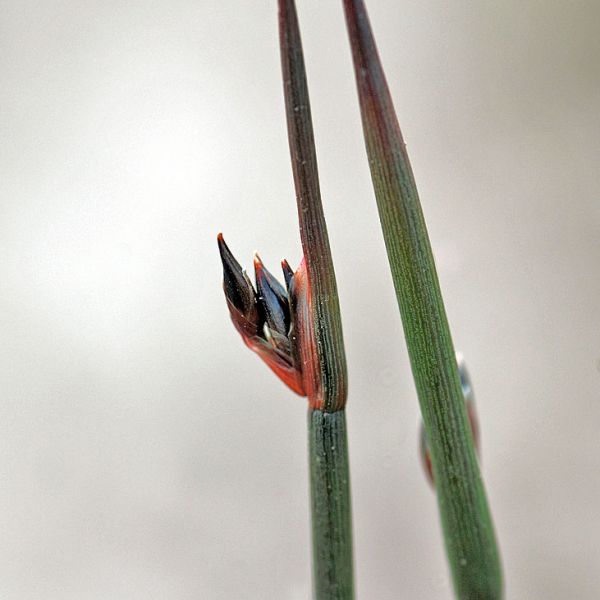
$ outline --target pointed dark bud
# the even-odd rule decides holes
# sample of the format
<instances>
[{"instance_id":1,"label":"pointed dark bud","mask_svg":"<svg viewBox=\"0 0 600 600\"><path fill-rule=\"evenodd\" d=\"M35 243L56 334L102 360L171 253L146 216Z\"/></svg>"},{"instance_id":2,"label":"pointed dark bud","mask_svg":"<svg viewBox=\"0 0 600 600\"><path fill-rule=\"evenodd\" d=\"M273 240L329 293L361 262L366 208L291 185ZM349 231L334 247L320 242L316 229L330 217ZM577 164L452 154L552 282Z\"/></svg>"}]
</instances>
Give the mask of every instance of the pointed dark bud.
<instances>
[{"instance_id":1,"label":"pointed dark bud","mask_svg":"<svg viewBox=\"0 0 600 600\"><path fill-rule=\"evenodd\" d=\"M269 272L263 264L258 254L255 254L254 261L255 273L258 296L258 306L271 332L286 337L288 333L290 325L290 311L286 291L276 278Z\"/></svg>"},{"instance_id":2,"label":"pointed dark bud","mask_svg":"<svg viewBox=\"0 0 600 600\"><path fill-rule=\"evenodd\" d=\"M224 241L223 235L219 233L217 238L223 269L223 287L233 323L243 336L250 336L257 335L262 327L262 323L257 305L256 294L252 284Z\"/></svg>"}]
</instances>

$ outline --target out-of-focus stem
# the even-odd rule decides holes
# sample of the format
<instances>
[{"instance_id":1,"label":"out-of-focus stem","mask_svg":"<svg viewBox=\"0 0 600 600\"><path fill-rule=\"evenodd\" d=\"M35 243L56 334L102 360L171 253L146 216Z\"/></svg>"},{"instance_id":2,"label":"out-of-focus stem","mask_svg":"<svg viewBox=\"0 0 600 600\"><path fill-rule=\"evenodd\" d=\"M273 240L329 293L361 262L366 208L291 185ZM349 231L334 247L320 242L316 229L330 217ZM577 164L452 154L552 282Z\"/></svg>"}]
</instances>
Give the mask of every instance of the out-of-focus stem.
<instances>
[{"instance_id":1,"label":"out-of-focus stem","mask_svg":"<svg viewBox=\"0 0 600 600\"><path fill-rule=\"evenodd\" d=\"M447 553L452 572L456 594L459 599L498 599L503 595L500 563L493 526L469 428L454 351L430 244L414 179L363 1L359 0L343 0L354 64L366 146L380 218L426 432L429 441L437 494Z\"/></svg>"}]
</instances>

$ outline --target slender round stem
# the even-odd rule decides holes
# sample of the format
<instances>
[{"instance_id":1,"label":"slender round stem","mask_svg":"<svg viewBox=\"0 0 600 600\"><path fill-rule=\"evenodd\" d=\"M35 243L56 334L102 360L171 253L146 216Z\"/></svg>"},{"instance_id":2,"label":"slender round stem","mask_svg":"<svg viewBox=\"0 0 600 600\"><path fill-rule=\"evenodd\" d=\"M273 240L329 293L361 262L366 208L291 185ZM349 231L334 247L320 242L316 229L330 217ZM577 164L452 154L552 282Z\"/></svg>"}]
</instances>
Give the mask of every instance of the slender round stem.
<instances>
[{"instance_id":1,"label":"slender round stem","mask_svg":"<svg viewBox=\"0 0 600 600\"><path fill-rule=\"evenodd\" d=\"M354 597L353 586L352 539L350 490L346 419L344 410L331 413L310 409L308 416L310 482L311 486L314 593L316 600L350 600Z\"/></svg>"}]
</instances>

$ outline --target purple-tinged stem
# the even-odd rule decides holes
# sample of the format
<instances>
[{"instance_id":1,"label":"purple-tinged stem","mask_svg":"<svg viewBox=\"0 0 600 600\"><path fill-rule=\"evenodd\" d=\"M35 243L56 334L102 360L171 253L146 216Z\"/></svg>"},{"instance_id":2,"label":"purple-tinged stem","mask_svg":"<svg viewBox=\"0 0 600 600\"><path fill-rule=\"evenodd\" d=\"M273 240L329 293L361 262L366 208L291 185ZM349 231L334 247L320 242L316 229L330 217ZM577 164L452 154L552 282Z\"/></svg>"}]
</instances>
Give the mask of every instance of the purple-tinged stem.
<instances>
[{"instance_id":1,"label":"purple-tinged stem","mask_svg":"<svg viewBox=\"0 0 600 600\"><path fill-rule=\"evenodd\" d=\"M345 406L347 391L347 376L343 337L335 275L321 199L311 113L300 35L295 5L292 0L279 0L279 24L281 59L289 144L296 194L301 240L307 268L309 293L319 369L318 398L308 398L311 405L327 412L334 412Z\"/></svg>"}]
</instances>

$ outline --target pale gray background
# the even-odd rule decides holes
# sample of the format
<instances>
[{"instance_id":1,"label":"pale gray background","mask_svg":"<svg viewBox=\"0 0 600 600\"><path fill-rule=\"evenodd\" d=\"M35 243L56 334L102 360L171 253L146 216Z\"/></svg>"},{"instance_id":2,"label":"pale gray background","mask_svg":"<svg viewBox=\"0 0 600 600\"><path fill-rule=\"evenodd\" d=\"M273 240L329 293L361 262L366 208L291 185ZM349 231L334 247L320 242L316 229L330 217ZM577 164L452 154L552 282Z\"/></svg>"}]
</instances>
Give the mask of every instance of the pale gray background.
<instances>
[{"instance_id":1,"label":"pale gray background","mask_svg":"<svg viewBox=\"0 0 600 600\"><path fill-rule=\"evenodd\" d=\"M248 268L255 247L274 271L283 256L296 265L300 254L284 120L274 1L11 1L0 2L0 596L1 600L306 599L310 595L309 530L304 400L291 395L242 344L230 323L222 295L215 237L219 229ZM600 173L600 4L590 1L465 2L372 0L370 12L421 193L455 341L467 358L477 395L482 434L483 467L503 553L508 599L592 599L600 596L600 280ZM349 418L358 596L367 600L451 598L434 496L425 482L417 454L418 409L368 173L340 1L299 1L325 203L339 285L350 377Z\"/></svg>"}]
</instances>

